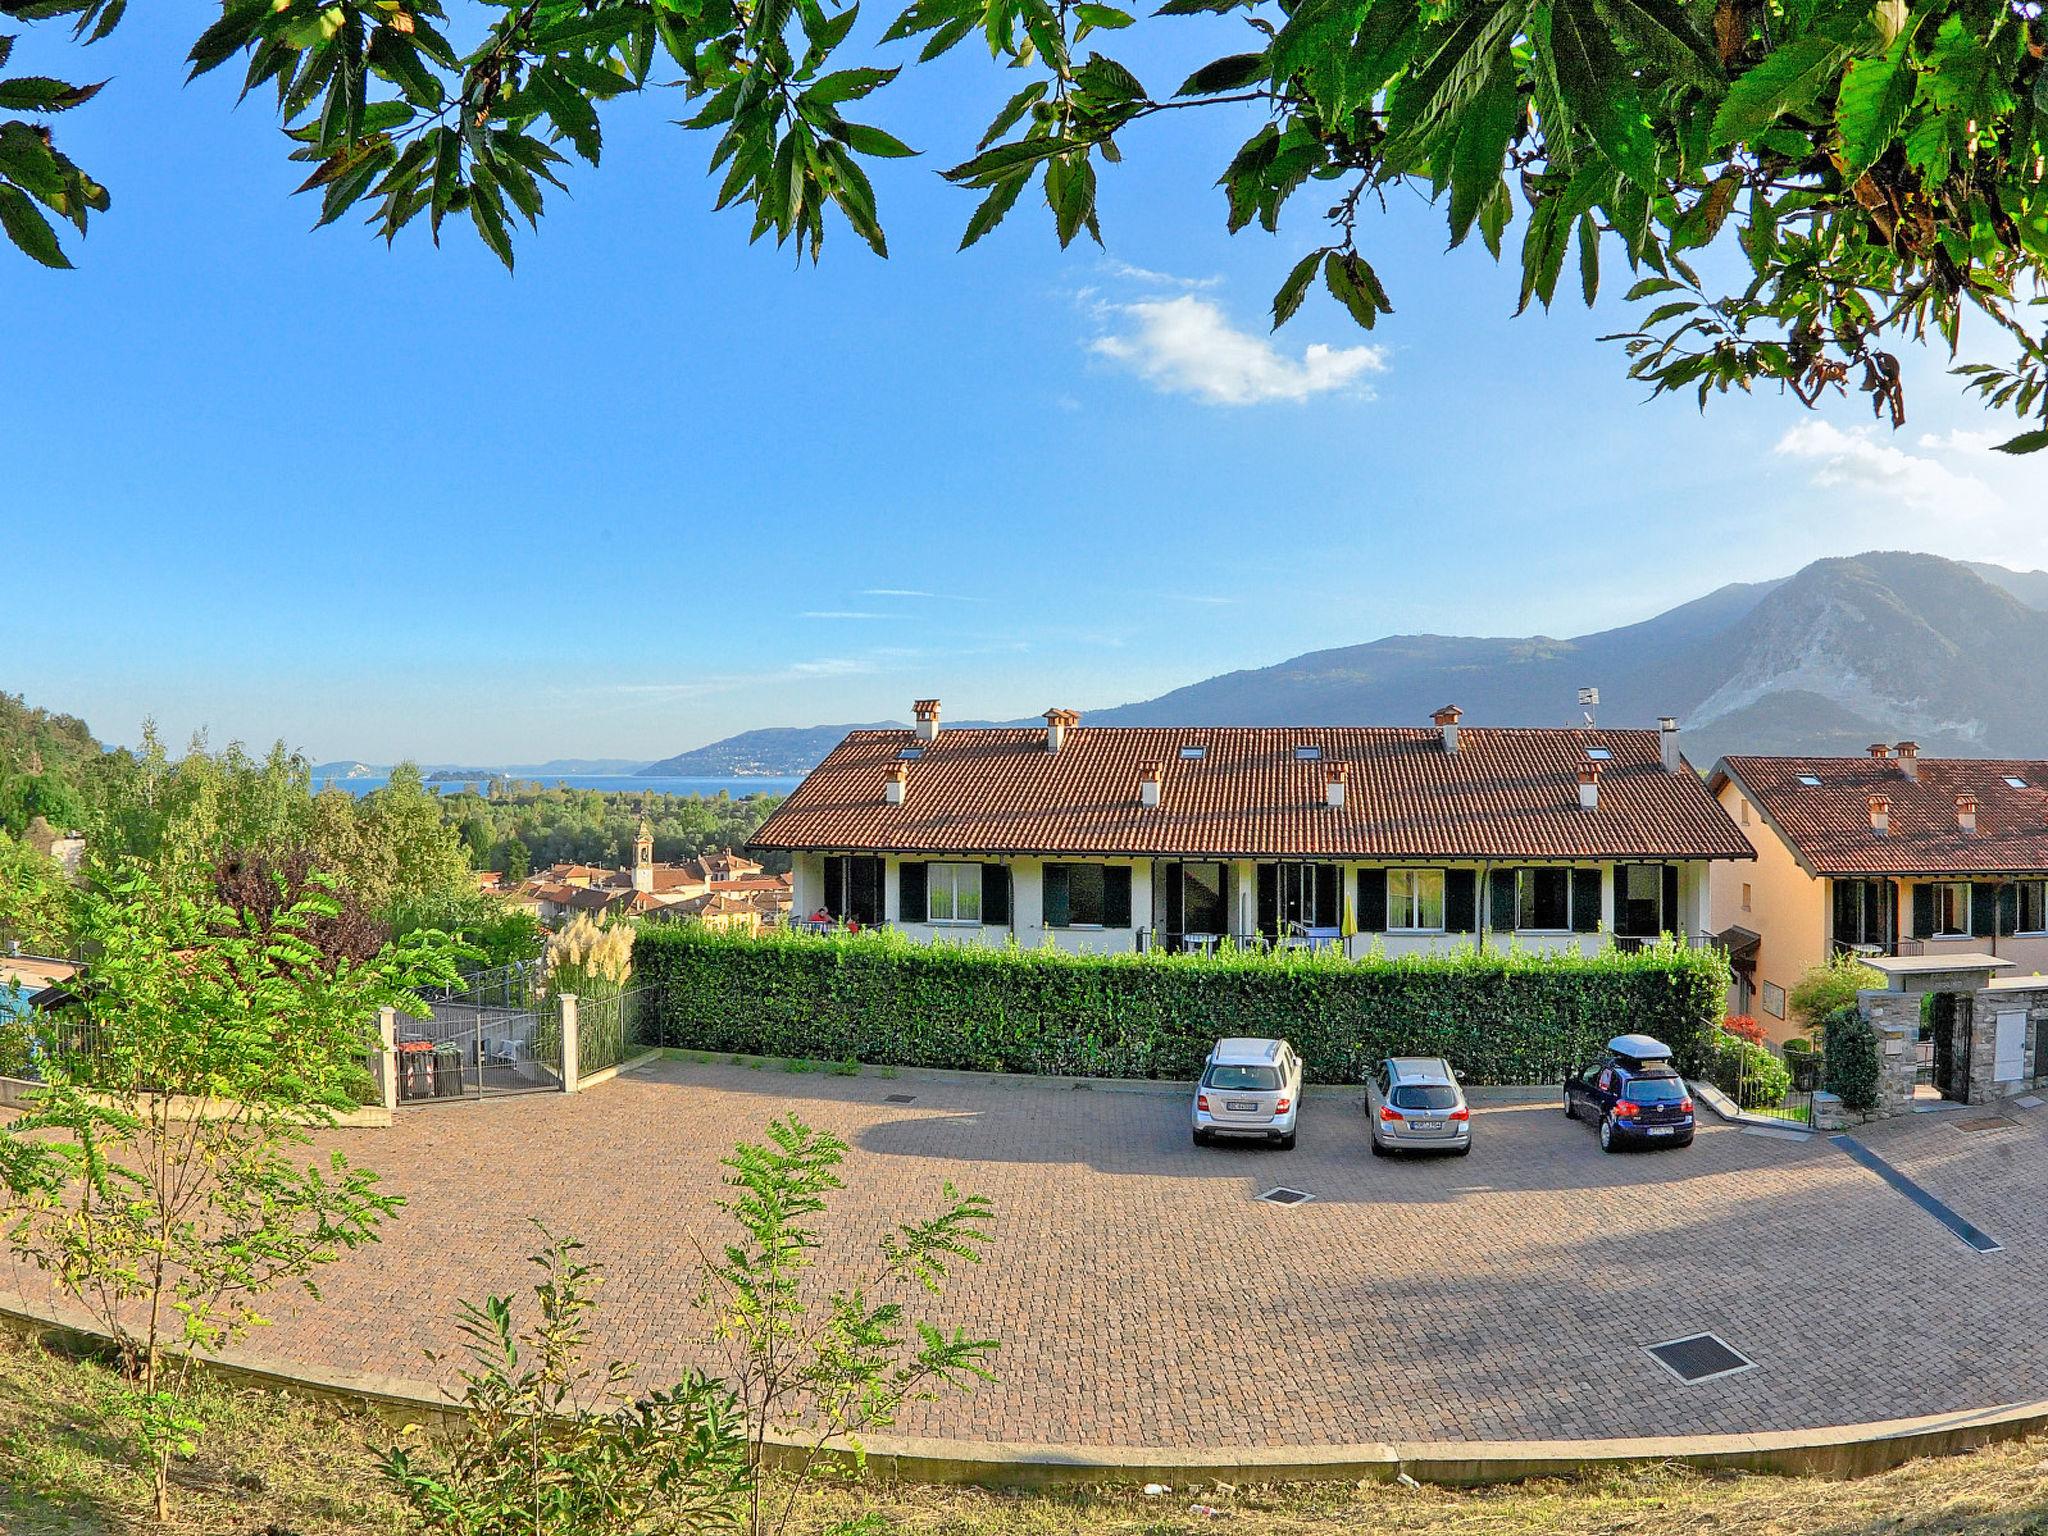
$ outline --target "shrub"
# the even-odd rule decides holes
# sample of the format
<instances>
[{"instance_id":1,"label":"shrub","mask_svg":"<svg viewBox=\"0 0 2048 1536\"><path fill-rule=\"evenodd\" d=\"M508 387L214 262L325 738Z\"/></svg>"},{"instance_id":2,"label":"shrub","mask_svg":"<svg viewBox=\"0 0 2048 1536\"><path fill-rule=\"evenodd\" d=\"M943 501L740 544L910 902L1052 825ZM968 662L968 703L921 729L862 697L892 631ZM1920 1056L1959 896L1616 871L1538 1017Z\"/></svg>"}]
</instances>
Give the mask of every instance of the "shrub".
<instances>
[{"instance_id":1,"label":"shrub","mask_svg":"<svg viewBox=\"0 0 2048 1536\"><path fill-rule=\"evenodd\" d=\"M1781 1105L1791 1085L1791 1072L1763 1045L1724 1031L1720 1038L1719 1049L1709 1076L1716 1085L1734 1097L1741 1109L1775 1108Z\"/></svg>"},{"instance_id":2,"label":"shrub","mask_svg":"<svg viewBox=\"0 0 2048 1536\"><path fill-rule=\"evenodd\" d=\"M1752 1015L1730 1015L1723 1020L1721 1027L1725 1033L1757 1045L1763 1045L1765 1038L1763 1028Z\"/></svg>"},{"instance_id":3,"label":"shrub","mask_svg":"<svg viewBox=\"0 0 2048 1536\"><path fill-rule=\"evenodd\" d=\"M1855 1004L1859 990L1882 988L1885 984L1883 976L1872 967L1851 955L1843 954L1808 968L1787 994L1791 1016L1809 1030L1816 1028L1827 1017L1842 1006Z\"/></svg>"},{"instance_id":4,"label":"shrub","mask_svg":"<svg viewBox=\"0 0 2048 1536\"><path fill-rule=\"evenodd\" d=\"M926 945L895 935L723 934L694 925L648 925L635 946L635 975L651 985L647 1038L665 1046L757 1055L960 1069L1131 1078L1191 1079L1221 1035L1280 1036L1296 1044L1314 1082L1355 1084L1386 1055L1442 1054L1472 1083L1558 1081L1617 1033L1649 1032L1671 1045L1682 1072L1699 1073L1711 1059L1729 975L1719 952L1663 946L1584 957L1509 951L1351 960L1330 952L1093 956L962 945Z\"/></svg>"},{"instance_id":5,"label":"shrub","mask_svg":"<svg viewBox=\"0 0 2048 1536\"><path fill-rule=\"evenodd\" d=\"M1824 1084L1827 1090L1839 1096L1846 1107L1864 1114L1877 1110L1880 1101L1881 1057L1876 1031L1853 1002L1830 1013L1823 1022L1825 1063Z\"/></svg>"}]
</instances>

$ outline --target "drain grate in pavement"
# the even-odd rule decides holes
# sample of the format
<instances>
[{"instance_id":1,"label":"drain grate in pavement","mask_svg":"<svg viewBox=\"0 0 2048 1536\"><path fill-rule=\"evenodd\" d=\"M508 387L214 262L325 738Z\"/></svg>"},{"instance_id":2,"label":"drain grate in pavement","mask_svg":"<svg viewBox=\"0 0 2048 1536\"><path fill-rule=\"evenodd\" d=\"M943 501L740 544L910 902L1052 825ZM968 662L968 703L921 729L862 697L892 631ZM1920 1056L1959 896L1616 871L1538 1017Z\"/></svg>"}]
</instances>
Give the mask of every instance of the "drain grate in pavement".
<instances>
[{"instance_id":1,"label":"drain grate in pavement","mask_svg":"<svg viewBox=\"0 0 2048 1536\"><path fill-rule=\"evenodd\" d=\"M2001 1115L1959 1122L1955 1128L1960 1132L1977 1132L2010 1128L2018 1124L2015 1120Z\"/></svg>"},{"instance_id":2,"label":"drain grate in pavement","mask_svg":"<svg viewBox=\"0 0 2048 1536\"><path fill-rule=\"evenodd\" d=\"M1286 1206L1292 1206L1307 1202L1315 1198L1311 1193L1284 1186L1266 1191L1255 1198L1260 1201Z\"/></svg>"},{"instance_id":3,"label":"drain grate in pavement","mask_svg":"<svg viewBox=\"0 0 2048 1536\"><path fill-rule=\"evenodd\" d=\"M915 1095L905 1094L891 1094L884 1097L884 1102L892 1104L907 1104L915 1101Z\"/></svg>"},{"instance_id":4,"label":"drain grate in pavement","mask_svg":"<svg viewBox=\"0 0 2048 1536\"><path fill-rule=\"evenodd\" d=\"M1711 1333L1703 1333L1645 1347L1646 1351L1682 1383L1697 1384L1753 1369L1756 1364Z\"/></svg>"}]
</instances>

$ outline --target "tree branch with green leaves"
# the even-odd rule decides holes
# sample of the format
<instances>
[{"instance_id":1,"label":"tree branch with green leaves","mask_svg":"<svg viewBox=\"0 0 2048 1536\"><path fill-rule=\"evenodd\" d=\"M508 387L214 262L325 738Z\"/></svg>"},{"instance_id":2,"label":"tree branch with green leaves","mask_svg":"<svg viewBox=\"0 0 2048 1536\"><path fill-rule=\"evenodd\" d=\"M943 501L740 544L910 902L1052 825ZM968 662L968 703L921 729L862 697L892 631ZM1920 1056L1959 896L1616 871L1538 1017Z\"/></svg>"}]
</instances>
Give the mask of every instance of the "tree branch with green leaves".
<instances>
[{"instance_id":1,"label":"tree branch with green leaves","mask_svg":"<svg viewBox=\"0 0 2048 1536\"><path fill-rule=\"evenodd\" d=\"M880 48L916 42L921 65L976 39L1004 74L1025 77L948 180L978 194L962 245L983 239L1037 185L1062 246L1085 231L1099 241L1098 168L1120 161L1123 130L1144 119L1204 106L1256 113L1261 121L1221 172L1227 229L1275 228L1298 206L1328 232L1280 282L1272 318L1286 324L1318 281L1365 328L1393 308L1369 255L1373 227L1360 217L1409 188L1441 211L1452 247L1472 236L1521 270L1520 307L1552 304L1569 265L1589 306L1618 262L1642 318L1619 337L1633 378L1698 399L1775 382L1805 404L1855 388L1895 427L1906 419L1900 348L1941 344L1971 391L2025 423L2007 451L2048 447L2048 333L2041 322L2048 237L2048 37L2038 0L1166 0L1145 25L1198 15L1241 19L1244 42L1158 96L1124 63L1083 43L1131 31L1138 16L1105 0L912 0L880 34ZM470 47L450 42L439 0L229 0L191 54L195 76L244 58L244 90L270 87L325 224L360 206L386 240L424 213L435 236L456 213L510 266L514 218L534 223L572 156L596 165L603 105L654 83L677 83L699 106L680 126L710 132L716 206L751 208L753 231L817 259L831 208L878 254L888 249L864 159L912 153L882 129L848 120L841 110L897 80L901 63L850 62L859 6L834 0L493 0L461 9L487 21ZM106 194L26 149L0 160L0 205L16 244L50 260L55 236L20 217L30 195L79 224ZM0 0L0 13L32 20L62 14L93 38L119 21L119 0ZM82 101L92 88L0 81L0 104L53 112ZM2010 359L1962 355L1972 311ZM0 147L28 141L2 124Z\"/></svg>"}]
</instances>

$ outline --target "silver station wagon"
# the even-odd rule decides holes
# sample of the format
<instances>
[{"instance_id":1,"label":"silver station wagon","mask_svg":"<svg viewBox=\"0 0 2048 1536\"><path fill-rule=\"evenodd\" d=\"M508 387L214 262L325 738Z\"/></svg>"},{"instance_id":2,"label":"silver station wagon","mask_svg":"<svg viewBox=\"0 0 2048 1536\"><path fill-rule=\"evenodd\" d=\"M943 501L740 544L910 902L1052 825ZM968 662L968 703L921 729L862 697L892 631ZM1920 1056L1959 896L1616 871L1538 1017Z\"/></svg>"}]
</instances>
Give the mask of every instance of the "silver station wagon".
<instances>
[{"instance_id":1,"label":"silver station wagon","mask_svg":"<svg viewBox=\"0 0 2048 1536\"><path fill-rule=\"evenodd\" d=\"M1202 1146L1219 1136L1256 1136L1276 1142L1283 1149L1294 1147L1303 1083L1303 1065L1291 1046L1281 1039L1224 1038L1216 1044L1206 1061L1192 1110L1192 1140Z\"/></svg>"},{"instance_id":2,"label":"silver station wagon","mask_svg":"<svg viewBox=\"0 0 2048 1536\"><path fill-rule=\"evenodd\" d=\"M1448 1062L1440 1058L1389 1058L1367 1078L1365 1105L1373 1154L1382 1155L1394 1150L1437 1150L1465 1156L1471 1149L1471 1121L1469 1107Z\"/></svg>"}]
</instances>

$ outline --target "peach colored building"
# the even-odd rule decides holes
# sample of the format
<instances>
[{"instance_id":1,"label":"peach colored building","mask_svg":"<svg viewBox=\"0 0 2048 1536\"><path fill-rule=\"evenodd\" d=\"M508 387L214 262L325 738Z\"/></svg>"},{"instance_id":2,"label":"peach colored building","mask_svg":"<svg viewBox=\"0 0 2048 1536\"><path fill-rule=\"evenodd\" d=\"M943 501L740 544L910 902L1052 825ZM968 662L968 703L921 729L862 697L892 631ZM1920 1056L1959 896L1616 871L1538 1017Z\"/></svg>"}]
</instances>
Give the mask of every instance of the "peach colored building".
<instances>
[{"instance_id":1,"label":"peach colored building","mask_svg":"<svg viewBox=\"0 0 2048 1536\"><path fill-rule=\"evenodd\" d=\"M1715 764L1707 785L1757 851L1751 865L1715 865L1710 880L1710 926L1729 943L1737 974L1733 1009L1755 1015L1775 1039L1795 1034L1785 996L1806 970L1838 952L1933 956L1985 951L2014 962L2013 977L2048 973L2048 761L1922 758L1911 741L1873 747L1860 757L1728 757Z\"/></svg>"}]
</instances>

